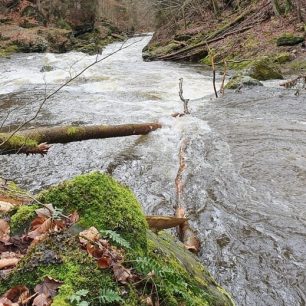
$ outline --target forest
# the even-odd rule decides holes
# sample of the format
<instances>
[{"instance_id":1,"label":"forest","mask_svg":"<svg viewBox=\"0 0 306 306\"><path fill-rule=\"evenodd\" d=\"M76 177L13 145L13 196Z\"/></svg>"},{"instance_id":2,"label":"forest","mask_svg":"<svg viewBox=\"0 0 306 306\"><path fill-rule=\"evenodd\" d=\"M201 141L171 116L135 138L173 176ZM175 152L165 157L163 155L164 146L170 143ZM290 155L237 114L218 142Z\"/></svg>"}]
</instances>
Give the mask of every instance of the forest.
<instances>
[{"instance_id":1,"label":"forest","mask_svg":"<svg viewBox=\"0 0 306 306\"><path fill-rule=\"evenodd\" d=\"M253 306L306 305L306 221L305 198L306 166L306 0L0 0L0 306L98 306L102 305L159 306Z\"/></svg>"}]
</instances>

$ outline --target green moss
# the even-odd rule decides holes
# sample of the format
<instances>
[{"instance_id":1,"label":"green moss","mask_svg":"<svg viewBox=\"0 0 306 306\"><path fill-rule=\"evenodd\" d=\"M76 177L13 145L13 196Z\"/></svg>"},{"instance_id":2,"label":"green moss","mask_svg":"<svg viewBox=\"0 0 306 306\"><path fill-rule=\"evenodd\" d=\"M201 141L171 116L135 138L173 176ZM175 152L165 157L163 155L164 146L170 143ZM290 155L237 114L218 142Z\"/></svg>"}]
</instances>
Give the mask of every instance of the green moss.
<instances>
[{"instance_id":1,"label":"green moss","mask_svg":"<svg viewBox=\"0 0 306 306\"><path fill-rule=\"evenodd\" d=\"M244 76L240 74L237 74L233 76L225 86L226 89L236 89L240 86L244 85L245 86L263 86L263 84L259 81L252 78L248 76Z\"/></svg>"},{"instance_id":2,"label":"green moss","mask_svg":"<svg viewBox=\"0 0 306 306\"><path fill-rule=\"evenodd\" d=\"M211 65L211 58L209 55L200 60L200 64L201 63L205 65Z\"/></svg>"},{"instance_id":3,"label":"green moss","mask_svg":"<svg viewBox=\"0 0 306 306\"><path fill-rule=\"evenodd\" d=\"M306 60L304 59L297 59L295 60L290 62L285 65L287 66L285 66L288 71L289 74L301 74L305 73L306 67Z\"/></svg>"},{"instance_id":4,"label":"green moss","mask_svg":"<svg viewBox=\"0 0 306 306\"><path fill-rule=\"evenodd\" d=\"M180 242L174 240L172 236L164 232L160 232L158 236L149 231L148 234L148 242L149 250L148 255L151 259L155 260L162 271L164 271L162 275L163 279L156 278L155 282L160 291L159 293L161 301L166 305L181 305L182 301L190 305L198 306L213 305L235 305L230 297L214 280L205 268L199 262L194 255L187 250Z\"/></svg>"},{"instance_id":5,"label":"green moss","mask_svg":"<svg viewBox=\"0 0 306 306\"><path fill-rule=\"evenodd\" d=\"M68 128L67 129L67 135L75 135L78 131L79 130L78 127L70 127Z\"/></svg>"},{"instance_id":6,"label":"green moss","mask_svg":"<svg viewBox=\"0 0 306 306\"><path fill-rule=\"evenodd\" d=\"M111 274L108 270L99 270L95 261L85 252L81 250L78 242L78 238L66 233L57 234L51 236L46 240L34 248L27 256L23 258L9 278L6 282L0 284L0 295L9 288L22 284L32 289L39 283L43 281L44 277L48 276L63 282L63 284L60 288L58 294L54 300L53 305L59 306L70 305L68 301L69 297L77 291L81 289L85 289L90 291L90 299L93 300L98 297L100 288L108 288L116 290L117 286Z\"/></svg>"},{"instance_id":7,"label":"green moss","mask_svg":"<svg viewBox=\"0 0 306 306\"><path fill-rule=\"evenodd\" d=\"M231 69L236 70L242 70L248 67L252 61L250 60L230 60L226 63L228 63L228 67Z\"/></svg>"},{"instance_id":8,"label":"green moss","mask_svg":"<svg viewBox=\"0 0 306 306\"><path fill-rule=\"evenodd\" d=\"M11 216L10 222L10 226L12 234L16 234L21 232L22 230L28 226L30 222L35 216L36 215L35 210L39 208L37 205L23 205L18 207L17 211Z\"/></svg>"},{"instance_id":9,"label":"green moss","mask_svg":"<svg viewBox=\"0 0 306 306\"><path fill-rule=\"evenodd\" d=\"M77 210L81 217L79 223L82 226L86 227L94 226L100 230L104 229L113 230L119 233L128 241L134 249L135 253L144 254L146 251L146 232L147 224L139 203L131 191L126 187L118 183L109 176L101 173L93 173L77 177L69 181L65 182L42 193L38 196L39 200L45 203L52 203L55 207L63 208L66 213Z\"/></svg>"},{"instance_id":10,"label":"green moss","mask_svg":"<svg viewBox=\"0 0 306 306\"><path fill-rule=\"evenodd\" d=\"M276 55L275 55L273 60L275 63L282 64L286 63L291 61L291 56L289 52L283 52L281 53L280 53Z\"/></svg>"},{"instance_id":11,"label":"green moss","mask_svg":"<svg viewBox=\"0 0 306 306\"><path fill-rule=\"evenodd\" d=\"M9 56L13 53L18 52L18 46L14 45L7 45L9 46L1 47L0 48L0 57L5 57Z\"/></svg>"},{"instance_id":12,"label":"green moss","mask_svg":"<svg viewBox=\"0 0 306 306\"><path fill-rule=\"evenodd\" d=\"M94 306L101 305L98 301L99 291L103 289L110 289L118 293L124 301L124 305L134 306L143 304L144 295L150 295L157 288L160 304L171 306L185 305L196 306L214 305L230 306L234 305L229 296L214 280L193 254L186 250L182 243L175 241L172 236L162 232L158 236L147 229L145 219L140 208L139 204L129 189L116 182L109 176L99 173L93 173L80 176L50 189L37 196L40 200L63 209L67 213L77 210L80 215L80 222L66 231L50 233L47 239L41 242L30 250L4 282L0 282L0 296L8 289L21 284L33 289L37 284L41 283L46 276L62 281L63 283L53 301L53 306L66 306L71 305L68 298L81 289L88 290L90 294L84 299ZM94 226L100 229L110 229L115 230L128 240L132 246L128 254L124 254L125 261L124 265L138 272L143 281L123 285L116 282L112 269L100 270L93 258L80 248L78 234L82 227ZM15 227L24 222L28 222L34 217L36 206L21 206L11 219L11 226ZM140 267L138 262L144 258L154 263L154 267L145 272ZM146 279L151 271L155 271L151 280Z\"/></svg>"},{"instance_id":13,"label":"green moss","mask_svg":"<svg viewBox=\"0 0 306 306\"><path fill-rule=\"evenodd\" d=\"M291 46L296 45L303 42L305 39L304 37L300 36L296 36L293 34L285 34L278 38L276 43L278 47L279 46Z\"/></svg>"},{"instance_id":14,"label":"green moss","mask_svg":"<svg viewBox=\"0 0 306 306\"><path fill-rule=\"evenodd\" d=\"M10 137L7 143L5 144L4 145L2 149L5 151L8 150L17 150L25 146L29 148L35 148L38 144L36 140L30 139L26 137L24 137L20 135L15 135L11 137L10 136L9 134L0 133L0 141L4 141L9 137Z\"/></svg>"},{"instance_id":15,"label":"green moss","mask_svg":"<svg viewBox=\"0 0 306 306\"><path fill-rule=\"evenodd\" d=\"M56 25L57 27L62 29L71 30L71 27L68 22L67 22L62 18L61 18L56 21Z\"/></svg>"},{"instance_id":16,"label":"green moss","mask_svg":"<svg viewBox=\"0 0 306 306\"><path fill-rule=\"evenodd\" d=\"M257 60L249 64L247 74L248 75L253 78L259 80L281 79L283 79L283 77L277 66L268 58L264 58Z\"/></svg>"}]
</instances>

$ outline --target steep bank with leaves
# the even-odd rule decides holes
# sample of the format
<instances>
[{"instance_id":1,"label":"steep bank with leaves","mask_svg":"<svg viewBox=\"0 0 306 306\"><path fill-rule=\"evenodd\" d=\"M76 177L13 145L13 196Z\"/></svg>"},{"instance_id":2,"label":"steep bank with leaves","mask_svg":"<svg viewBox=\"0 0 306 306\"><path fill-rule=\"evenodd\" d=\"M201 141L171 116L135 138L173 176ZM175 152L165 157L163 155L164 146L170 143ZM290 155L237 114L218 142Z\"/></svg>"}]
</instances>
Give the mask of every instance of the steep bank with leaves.
<instances>
[{"instance_id":1,"label":"steep bank with leaves","mask_svg":"<svg viewBox=\"0 0 306 306\"><path fill-rule=\"evenodd\" d=\"M60 1L40 0L0 0L0 55L6 55L12 52L65 52L73 50L94 54L98 52L107 44L116 39L123 39L124 35L131 31L131 27L125 26L127 22L120 24L114 21L110 12L104 9L106 1L87 1L81 0L77 1L65 0ZM120 9L116 7L112 12L116 12Z\"/></svg>"},{"instance_id":2,"label":"steep bank with leaves","mask_svg":"<svg viewBox=\"0 0 306 306\"><path fill-rule=\"evenodd\" d=\"M93 173L77 177L43 192L34 199L24 194L22 203L18 201L3 208L0 214L0 278L4 279L0 284L0 302L9 305L24 305L26 300L28 305L54 305L58 306L75 305L184 305L203 305L233 306L229 296L213 279L197 259L169 234L165 233L155 234L147 229L147 225L139 204L131 191L104 174ZM22 197L22 192L13 185L1 181L0 199L7 201L14 196Z\"/></svg>"},{"instance_id":3,"label":"steep bank with leaves","mask_svg":"<svg viewBox=\"0 0 306 306\"><path fill-rule=\"evenodd\" d=\"M214 55L217 63L226 59L229 65L234 68L246 67L251 62L258 58L268 57L277 64L285 64L292 70L301 71L306 68L305 54L306 16L306 0L286 1L270 0L242 1L222 1L214 0L208 1L195 0L181 1L172 1L156 2L156 11L159 21L158 29L149 45L144 51L144 58L148 60L160 59L165 60L176 60L201 62L210 64L211 59L208 55Z\"/></svg>"}]
</instances>

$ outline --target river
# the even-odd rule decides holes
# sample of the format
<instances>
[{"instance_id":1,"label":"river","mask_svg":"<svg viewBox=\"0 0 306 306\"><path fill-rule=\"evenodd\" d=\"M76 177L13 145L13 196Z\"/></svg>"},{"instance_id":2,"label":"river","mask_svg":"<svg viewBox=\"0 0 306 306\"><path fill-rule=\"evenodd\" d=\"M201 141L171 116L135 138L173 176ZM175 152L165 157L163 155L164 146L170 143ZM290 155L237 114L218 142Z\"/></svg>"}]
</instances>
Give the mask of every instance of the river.
<instances>
[{"instance_id":1,"label":"river","mask_svg":"<svg viewBox=\"0 0 306 306\"><path fill-rule=\"evenodd\" d=\"M294 92L278 88L277 82L267 83L267 87L243 88L241 93L227 92L224 98L213 99L211 73L200 66L165 62L142 62L141 51L151 37L138 38L128 41L134 44L93 67L47 102L32 126L71 124L135 123L157 121L162 122L163 128L148 135L74 143L63 145L53 145L46 157L17 155L0 157L0 176L15 180L25 187L35 192L42 188L82 173L101 169L132 188L147 214L173 214L176 195L175 180L179 165L179 150L183 140L186 144L185 161L187 166L182 177L183 185L182 202L186 208L192 225L197 231L202 243L200 257L214 276L232 295L238 305L249 306L306 305L306 95L294 96ZM73 52L65 54L17 54L8 59L0 59L0 125L7 116L5 126L13 128L31 116L46 93L50 92L67 79L95 60L95 57ZM184 96L190 99L191 115L174 119L171 114L184 109L178 95L178 79L184 77ZM48 73L40 71L44 65L51 65L54 69ZM104 55L120 47L118 43L108 47Z\"/></svg>"}]
</instances>

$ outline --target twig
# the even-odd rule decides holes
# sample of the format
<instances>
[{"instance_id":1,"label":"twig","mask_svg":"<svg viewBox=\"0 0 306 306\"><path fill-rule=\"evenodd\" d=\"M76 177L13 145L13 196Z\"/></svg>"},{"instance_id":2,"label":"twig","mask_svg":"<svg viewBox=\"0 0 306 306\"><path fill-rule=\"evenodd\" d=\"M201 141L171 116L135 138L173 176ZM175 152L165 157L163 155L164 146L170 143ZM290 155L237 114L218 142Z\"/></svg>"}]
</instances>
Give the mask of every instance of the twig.
<instances>
[{"instance_id":1,"label":"twig","mask_svg":"<svg viewBox=\"0 0 306 306\"><path fill-rule=\"evenodd\" d=\"M216 77L215 62L215 55L211 55L212 73L213 71L213 86L215 94L215 97L218 98L218 95L216 87Z\"/></svg>"},{"instance_id":2,"label":"twig","mask_svg":"<svg viewBox=\"0 0 306 306\"><path fill-rule=\"evenodd\" d=\"M224 85L226 77L227 69L227 62L224 58L223 62L224 64L224 69L222 81L221 85L220 90L221 95L224 96Z\"/></svg>"},{"instance_id":3,"label":"twig","mask_svg":"<svg viewBox=\"0 0 306 306\"><path fill-rule=\"evenodd\" d=\"M188 101L189 103L190 99L185 99L183 96L183 78L180 78L179 81L179 96L184 105L184 114L190 114L188 107Z\"/></svg>"}]
</instances>

